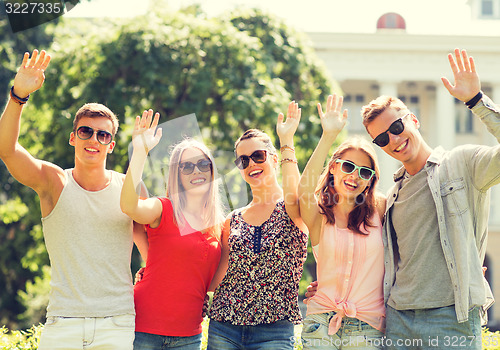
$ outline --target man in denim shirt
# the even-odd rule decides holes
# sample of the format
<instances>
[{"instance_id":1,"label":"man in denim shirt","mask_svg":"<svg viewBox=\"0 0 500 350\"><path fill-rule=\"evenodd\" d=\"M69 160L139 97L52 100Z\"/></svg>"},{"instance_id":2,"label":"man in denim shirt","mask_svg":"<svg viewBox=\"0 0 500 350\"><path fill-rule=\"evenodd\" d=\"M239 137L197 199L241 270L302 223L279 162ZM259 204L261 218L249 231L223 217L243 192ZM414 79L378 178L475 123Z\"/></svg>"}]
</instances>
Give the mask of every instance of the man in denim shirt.
<instances>
[{"instance_id":1,"label":"man in denim shirt","mask_svg":"<svg viewBox=\"0 0 500 350\"><path fill-rule=\"evenodd\" d=\"M420 125L418 120L399 99L387 96L381 96L362 108L363 123L376 144L388 154L404 164L394 175L395 184L388 196L384 228L385 262L384 294L387 307L387 323L385 344L387 348L402 349L430 348L435 349L450 349L455 348L481 349L481 326L480 317L493 302L490 288L483 276L482 265L485 256L488 226L490 187L500 182L500 146L463 145L448 151L439 148L433 149L426 144L418 130ZM443 77L443 83L452 96L464 102L500 142L500 108L480 91L480 83L472 57L468 57L466 51L456 49L454 55L449 54L448 58L454 75L455 86Z\"/></svg>"}]
</instances>

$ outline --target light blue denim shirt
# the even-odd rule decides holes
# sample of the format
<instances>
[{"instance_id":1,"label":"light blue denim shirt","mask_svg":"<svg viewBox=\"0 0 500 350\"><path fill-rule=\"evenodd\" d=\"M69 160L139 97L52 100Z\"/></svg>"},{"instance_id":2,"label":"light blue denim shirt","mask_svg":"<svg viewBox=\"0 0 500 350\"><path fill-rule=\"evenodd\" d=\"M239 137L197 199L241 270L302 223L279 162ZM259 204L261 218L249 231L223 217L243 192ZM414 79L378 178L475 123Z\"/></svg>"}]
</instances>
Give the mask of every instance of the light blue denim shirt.
<instances>
[{"instance_id":1,"label":"light blue denim shirt","mask_svg":"<svg viewBox=\"0 0 500 350\"><path fill-rule=\"evenodd\" d=\"M441 245L454 289L455 307L458 322L466 322L468 318L468 310L475 306L481 306L483 313L495 302L489 286L482 272L482 264L485 257L488 232L488 223L490 204L490 188L494 185L500 183L500 144L493 147L481 145L462 145L447 151L439 147L433 150L424 167L427 174L427 180L436 207ZM383 239L385 250L384 296L386 304L394 283L397 266L398 253L394 248L395 233L393 228L390 210L398 196L405 169L401 167L394 175L395 184L388 193ZM478 116L500 143L500 107L495 104L485 95L471 111ZM426 288L439 288L439 286L426 286Z\"/></svg>"}]
</instances>

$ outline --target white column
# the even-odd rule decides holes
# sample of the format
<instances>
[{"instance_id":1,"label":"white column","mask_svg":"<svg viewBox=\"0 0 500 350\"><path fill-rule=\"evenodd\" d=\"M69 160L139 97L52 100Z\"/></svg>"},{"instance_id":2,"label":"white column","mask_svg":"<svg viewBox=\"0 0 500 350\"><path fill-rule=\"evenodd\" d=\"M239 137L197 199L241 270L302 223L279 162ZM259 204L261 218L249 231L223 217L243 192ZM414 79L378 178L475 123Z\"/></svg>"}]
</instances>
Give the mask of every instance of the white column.
<instances>
[{"instance_id":1,"label":"white column","mask_svg":"<svg viewBox=\"0 0 500 350\"><path fill-rule=\"evenodd\" d=\"M394 184L393 177L394 172L403 165L401 163L385 153L380 147L374 145L376 150L379 162L380 174L380 179L378 187L381 192L385 194ZM379 95L386 95L396 97L398 96L397 87L397 82L391 81L392 82L385 81L387 82L379 82Z\"/></svg>"},{"instance_id":2,"label":"white column","mask_svg":"<svg viewBox=\"0 0 500 350\"><path fill-rule=\"evenodd\" d=\"M449 150L455 146L455 107L454 98L449 93L442 83L438 83L436 89L436 115L434 123L435 130L437 131L438 139L432 144L439 145L448 150ZM431 142L428 143L432 146Z\"/></svg>"}]
</instances>

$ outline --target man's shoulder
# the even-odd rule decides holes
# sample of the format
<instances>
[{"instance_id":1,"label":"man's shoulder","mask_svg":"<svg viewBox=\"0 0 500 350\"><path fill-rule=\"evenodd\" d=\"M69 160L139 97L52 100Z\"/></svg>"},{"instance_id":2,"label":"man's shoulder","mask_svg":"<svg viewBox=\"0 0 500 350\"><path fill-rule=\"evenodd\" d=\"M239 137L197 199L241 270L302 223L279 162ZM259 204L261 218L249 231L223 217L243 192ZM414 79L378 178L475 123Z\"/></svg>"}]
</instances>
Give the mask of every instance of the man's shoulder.
<instances>
[{"instance_id":1,"label":"man's shoulder","mask_svg":"<svg viewBox=\"0 0 500 350\"><path fill-rule=\"evenodd\" d=\"M125 179L126 175L122 173L118 172L114 170L110 170L111 173L113 177L115 177L121 181L123 183Z\"/></svg>"}]
</instances>

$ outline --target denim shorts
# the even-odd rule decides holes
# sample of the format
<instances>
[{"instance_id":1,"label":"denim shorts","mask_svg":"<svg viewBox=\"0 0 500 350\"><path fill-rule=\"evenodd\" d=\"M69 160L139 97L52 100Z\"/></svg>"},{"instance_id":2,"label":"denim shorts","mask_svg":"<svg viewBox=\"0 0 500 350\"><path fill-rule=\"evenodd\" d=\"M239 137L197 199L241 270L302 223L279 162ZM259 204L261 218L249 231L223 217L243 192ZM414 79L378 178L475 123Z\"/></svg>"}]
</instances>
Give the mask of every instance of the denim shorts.
<instances>
[{"instance_id":1,"label":"denim shorts","mask_svg":"<svg viewBox=\"0 0 500 350\"><path fill-rule=\"evenodd\" d=\"M304 350L339 349L362 350L377 350L383 348L383 333L365 322L355 318L344 317L338 332L330 336L328 333L330 319L335 315L335 312L316 314L309 315L304 319L301 337Z\"/></svg>"},{"instance_id":2,"label":"denim shorts","mask_svg":"<svg viewBox=\"0 0 500 350\"><path fill-rule=\"evenodd\" d=\"M253 350L294 350L294 325L290 322L286 320L282 320L268 324L262 324L254 326L234 325L228 322L221 322L210 320L208 335L208 343L207 350L234 350L238 349Z\"/></svg>"},{"instance_id":3,"label":"denim shorts","mask_svg":"<svg viewBox=\"0 0 500 350\"><path fill-rule=\"evenodd\" d=\"M186 350L200 350L202 343L202 334L191 336L166 336L147 333L140 332L136 332L135 335L134 346L134 350L163 350L167 349Z\"/></svg>"},{"instance_id":4,"label":"denim shorts","mask_svg":"<svg viewBox=\"0 0 500 350\"><path fill-rule=\"evenodd\" d=\"M462 323L458 323L454 305L450 306L431 309L407 310L396 310L387 305L386 316L386 348L403 350L408 349L430 349L434 350L443 349L471 349L482 350L481 331L481 322L478 308L473 308L469 313L469 321Z\"/></svg>"}]
</instances>

